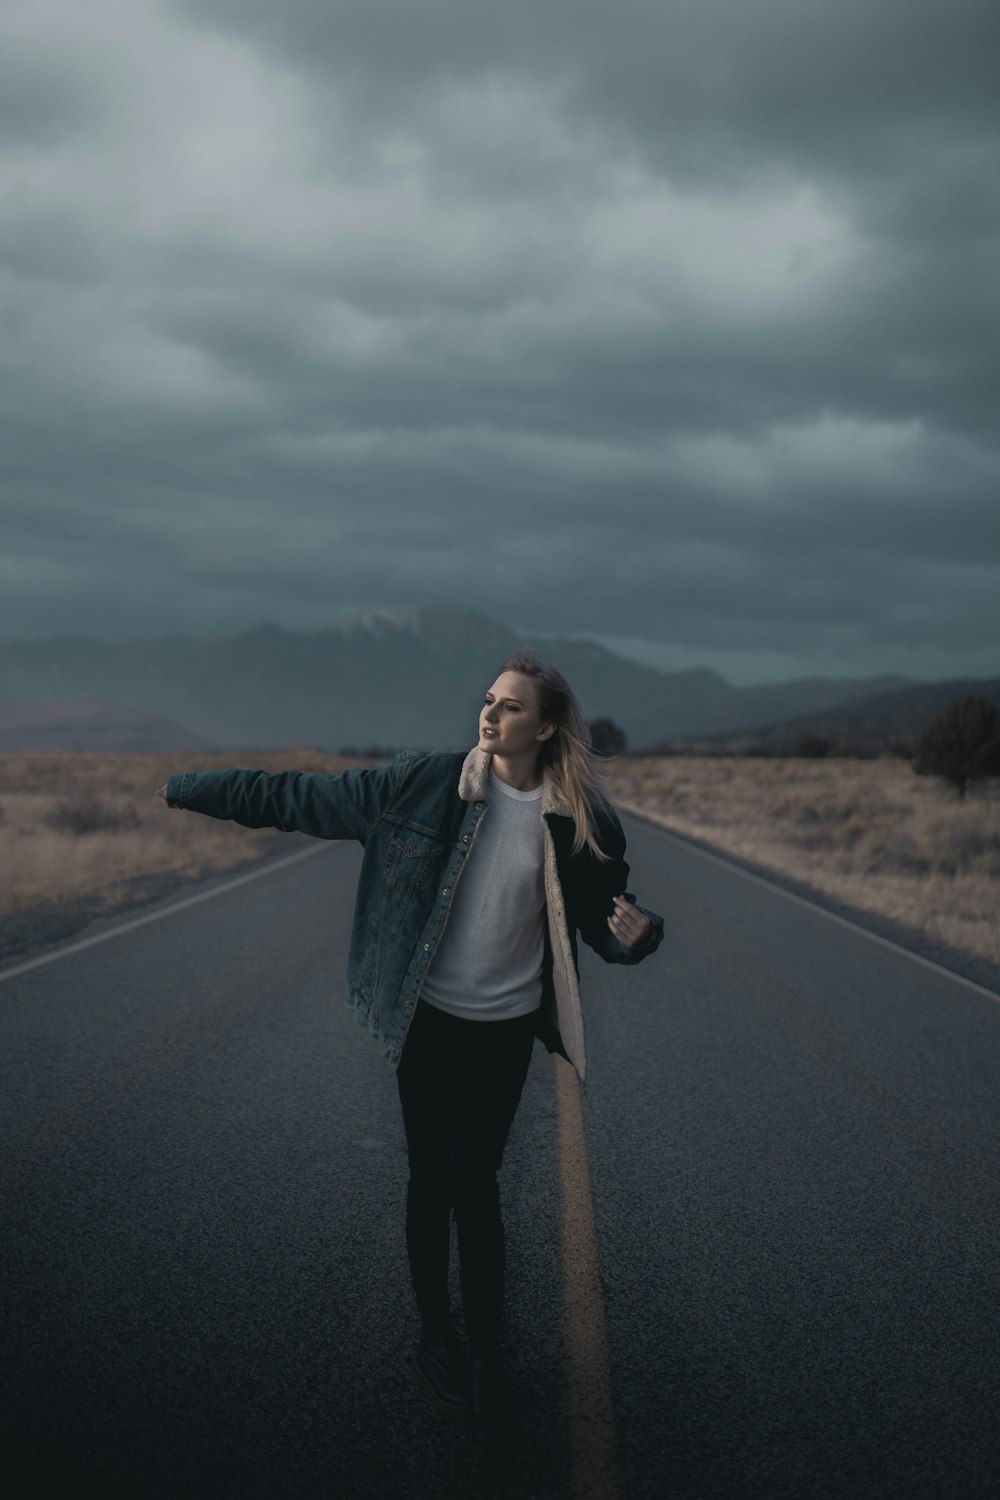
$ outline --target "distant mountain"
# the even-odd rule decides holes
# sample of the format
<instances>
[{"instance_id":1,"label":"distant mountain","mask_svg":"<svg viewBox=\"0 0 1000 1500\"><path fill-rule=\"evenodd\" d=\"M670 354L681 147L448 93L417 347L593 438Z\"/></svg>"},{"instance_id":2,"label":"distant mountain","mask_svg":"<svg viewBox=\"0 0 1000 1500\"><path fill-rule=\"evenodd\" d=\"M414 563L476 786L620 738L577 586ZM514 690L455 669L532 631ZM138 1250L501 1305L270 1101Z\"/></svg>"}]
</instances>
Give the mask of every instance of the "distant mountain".
<instances>
[{"instance_id":1,"label":"distant mountain","mask_svg":"<svg viewBox=\"0 0 1000 1500\"><path fill-rule=\"evenodd\" d=\"M140 715L121 704L93 699L59 700L46 702L0 699L0 750L85 750L210 749L208 742L194 732L164 717Z\"/></svg>"},{"instance_id":2,"label":"distant mountain","mask_svg":"<svg viewBox=\"0 0 1000 1500\"><path fill-rule=\"evenodd\" d=\"M825 740L831 748L860 751L894 745L904 750L911 746L927 722L959 698L968 695L981 696L1000 710L1000 677L980 679L949 679L937 682L912 684L892 691L847 702L834 709L792 717L783 721L762 725L743 724L740 729L713 736L676 737L670 748L681 750L745 753L752 748L775 754L795 753L806 740Z\"/></svg>"},{"instance_id":3,"label":"distant mountain","mask_svg":"<svg viewBox=\"0 0 1000 1500\"><path fill-rule=\"evenodd\" d=\"M79 712L67 719L67 703L96 700L102 705L102 728L92 717L89 735L129 748L267 748L303 743L333 751L350 746L462 748L475 742L481 698L508 652L527 643L564 672L589 718L610 717L624 729L631 750L684 735L712 735L807 715L826 714L912 686L908 679L889 674L865 679L806 678L749 688L734 687L710 669L665 673L623 658L593 641L519 635L485 614L444 607L359 612L320 632L296 633L267 621L233 638L178 636L113 645L70 635L32 642L0 642L0 743L11 749L43 729L48 746L77 744L84 727ZM23 718L23 704L35 705L41 716L31 728ZM20 701L22 718L5 716L3 699Z\"/></svg>"}]
</instances>

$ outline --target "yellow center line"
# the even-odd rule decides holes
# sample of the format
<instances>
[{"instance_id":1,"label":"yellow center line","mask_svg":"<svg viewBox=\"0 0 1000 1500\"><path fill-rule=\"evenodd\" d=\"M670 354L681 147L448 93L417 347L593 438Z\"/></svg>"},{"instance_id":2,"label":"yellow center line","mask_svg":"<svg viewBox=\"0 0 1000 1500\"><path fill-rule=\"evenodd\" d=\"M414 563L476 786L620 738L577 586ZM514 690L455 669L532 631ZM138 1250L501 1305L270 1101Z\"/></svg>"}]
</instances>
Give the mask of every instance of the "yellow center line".
<instances>
[{"instance_id":1,"label":"yellow center line","mask_svg":"<svg viewBox=\"0 0 1000 1500\"><path fill-rule=\"evenodd\" d=\"M574 1500L621 1500L623 1493L614 1420L605 1314L578 1080L574 1069L557 1054L553 1054L557 1108L562 1209L562 1249L564 1334L568 1364L571 1490Z\"/></svg>"}]
</instances>

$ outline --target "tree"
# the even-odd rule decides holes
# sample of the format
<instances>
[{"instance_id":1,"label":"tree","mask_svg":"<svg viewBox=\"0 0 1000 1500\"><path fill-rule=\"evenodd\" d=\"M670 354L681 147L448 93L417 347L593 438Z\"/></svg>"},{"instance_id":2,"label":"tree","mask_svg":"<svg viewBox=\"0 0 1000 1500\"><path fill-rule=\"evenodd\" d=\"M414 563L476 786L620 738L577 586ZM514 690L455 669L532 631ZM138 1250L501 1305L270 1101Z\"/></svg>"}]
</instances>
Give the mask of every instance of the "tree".
<instances>
[{"instance_id":1,"label":"tree","mask_svg":"<svg viewBox=\"0 0 1000 1500\"><path fill-rule=\"evenodd\" d=\"M974 695L967 695L954 702L928 722L917 738L911 765L917 775L938 775L957 788L960 799L964 797L969 781L1000 775L1000 712L987 699Z\"/></svg>"},{"instance_id":2,"label":"tree","mask_svg":"<svg viewBox=\"0 0 1000 1500\"><path fill-rule=\"evenodd\" d=\"M588 721L593 748L600 754L607 755L618 755L625 750L627 742L624 732L610 718L600 718Z\"/></svg>"},{"instance_id":3,"label":"tree","mask_svg":"<svg viewBox=\"0 0 1000 1500\"><path fill-rule=\"evenodd\" d=\"M810 732L803 732L799 737L796 748L793 753L800 757L811 758L822 758L828 756L832 748L832 744L829 738Z\"/></svg>"}]
</instances>

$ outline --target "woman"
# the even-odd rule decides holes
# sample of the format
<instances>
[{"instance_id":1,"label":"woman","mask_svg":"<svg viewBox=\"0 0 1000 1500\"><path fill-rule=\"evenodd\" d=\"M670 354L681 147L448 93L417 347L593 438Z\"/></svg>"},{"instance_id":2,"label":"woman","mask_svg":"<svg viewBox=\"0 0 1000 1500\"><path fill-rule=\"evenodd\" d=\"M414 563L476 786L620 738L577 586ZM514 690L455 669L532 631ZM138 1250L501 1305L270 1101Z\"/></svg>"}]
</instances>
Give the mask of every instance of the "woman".
<instances>
[{"instance_id":1,"label":"woman","mask_svg":"<svg viewBox=\"0 0 1000 1500\"><path fill-rule=\"evenodd\" d=\"M635 904L626 884L625 836L594 766L597 758L579 705L563 675L526 648L507 658L481 704L478 744L467 752L401 751L388 766L329 774L230 770L178 773L158 791L168 804L243 823L360 841L364 849L349 953L347 1002L396 1071L409 1161L405 1241L422 1334L410 1358L412 1371L445 1415L472 1413L477 1436L489 1436L513 1416L503 1354L504 1240L497 1176L537 1036L574 1066L586 1094L586 1060L577 968L576 932L608 962L635 963L655 951L663 937L663 918ZM468 1362L449 1313L448 1269L451 1210L457 1223L463 1309L472 1352Z\"/></svg>"}]
</instances>

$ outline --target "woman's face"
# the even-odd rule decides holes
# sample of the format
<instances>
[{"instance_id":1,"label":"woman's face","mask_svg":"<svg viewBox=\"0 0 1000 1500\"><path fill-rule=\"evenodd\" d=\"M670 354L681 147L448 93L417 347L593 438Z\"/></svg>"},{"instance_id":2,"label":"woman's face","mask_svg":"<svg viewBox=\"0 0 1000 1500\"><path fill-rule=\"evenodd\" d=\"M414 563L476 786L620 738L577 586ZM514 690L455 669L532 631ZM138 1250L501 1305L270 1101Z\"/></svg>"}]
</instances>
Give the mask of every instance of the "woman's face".
<instances>
[{"instance_id":1,"label":"woman's face","mask_svg":"<svg viewBox=\"0 0 1000 1500\"><path fill-rule=\"evenodd\" d=\"M556 727L550 722L540 720L536 686L532 678L522 673L507 671L499 676L485 694L479 717L480 747L504 756L515 756L538 752Z\"/></svg>"}]
</instances>

